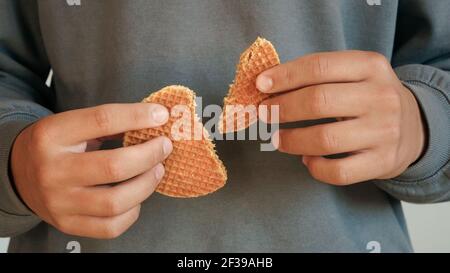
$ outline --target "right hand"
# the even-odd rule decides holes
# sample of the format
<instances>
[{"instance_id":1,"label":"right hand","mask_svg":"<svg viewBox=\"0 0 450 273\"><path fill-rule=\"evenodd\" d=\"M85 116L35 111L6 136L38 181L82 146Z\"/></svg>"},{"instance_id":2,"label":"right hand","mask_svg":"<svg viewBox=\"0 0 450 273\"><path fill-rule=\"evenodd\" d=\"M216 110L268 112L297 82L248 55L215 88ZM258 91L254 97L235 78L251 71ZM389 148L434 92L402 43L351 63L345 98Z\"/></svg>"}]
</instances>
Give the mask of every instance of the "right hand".
<instances>
[{"instance_id":1,"label":"right hand","mask_svg":"<svg viewBox=\"0 0 450 273\"><path fill-rule=\"evenodd\" d=\"M19 195L28 207L43 220L63 232L72 235L102 239L116 238L123 233L138 219L141 203L147 199L154 191L164 174L164 168L161 162L172 152L172 143L167 137L159 137L138 145L110 150L100 150L90 151L89 146L104 137L118 135L127 131L160 126L167 122L169 114L166 108L156 104L139 103L135 104L112 104L60 113L45 118L28 127L19 134L13 146L11 158L11 166L14 182Z\"/></svg>"}]
</instances>

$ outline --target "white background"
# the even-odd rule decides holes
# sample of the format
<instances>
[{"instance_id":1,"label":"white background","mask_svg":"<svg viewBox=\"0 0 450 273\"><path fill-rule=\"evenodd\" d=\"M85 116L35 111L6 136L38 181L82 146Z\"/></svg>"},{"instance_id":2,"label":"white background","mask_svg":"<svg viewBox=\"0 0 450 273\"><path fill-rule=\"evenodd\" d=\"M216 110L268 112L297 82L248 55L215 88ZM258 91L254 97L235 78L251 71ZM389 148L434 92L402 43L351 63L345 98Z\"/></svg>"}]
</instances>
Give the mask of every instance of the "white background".
<instances>
[{"instance_id":1,"label":"white background","mask_svg":"<svg viewBox=\"0 0 450 273\"><path fill-rule=\"evenodd\" d=\"M412 241L416 252L450 252L450 202L445 203L430 205L420 205L404 204L404 208ZM6 252L8 239L0 239L0 253Z\"/></svg>"}]
</instances>

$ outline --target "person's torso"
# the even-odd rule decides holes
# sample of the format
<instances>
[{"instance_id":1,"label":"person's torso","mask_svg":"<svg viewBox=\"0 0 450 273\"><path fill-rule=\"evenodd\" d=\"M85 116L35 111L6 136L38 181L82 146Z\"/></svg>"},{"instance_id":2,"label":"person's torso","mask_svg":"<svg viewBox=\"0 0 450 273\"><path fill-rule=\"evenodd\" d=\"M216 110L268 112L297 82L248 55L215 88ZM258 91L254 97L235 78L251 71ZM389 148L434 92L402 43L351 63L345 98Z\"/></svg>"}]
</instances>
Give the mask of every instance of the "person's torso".
<instances>
[{"instance_id":1,"label":"person's torso","mask_svg":"<svg viewBox=\"0 0 450 273\"><path fill-rule=\"evenodd\" d=\"M38 2L41 31L46 50L54 73L52 95L49 100L52 110L56 112L108 103L136 102L167 85L178 84L188 86L203 98L203 104L221 104L233 77L239 54L259 36L266 38L275 45L283 62L313 52L352 49L378 51L390 58L394 42L397 1L362 1L292 0L276 1L194 0L190 1L104 0L47 0ZM134 252L139 251L159 252L192 251L198 252L247 251L263 252L268 251L349 251L368 252L367 246L376 242L381 246L381 251L411 251L399 202L391 199L371 182L349 187L334 187L315 181L297 157L274 152L261 152L258 141L217 141L217 150L227 169L229 178L226 187L215 193L198 199L176 199L154 194L143 204L140 219L129 231L117 239L104 241L68 236L43 223L30 232L12 239L10 251L41 251L64 252L70 240L78 242L83 252L112 251Z\"/></svg>"}]
</instances>

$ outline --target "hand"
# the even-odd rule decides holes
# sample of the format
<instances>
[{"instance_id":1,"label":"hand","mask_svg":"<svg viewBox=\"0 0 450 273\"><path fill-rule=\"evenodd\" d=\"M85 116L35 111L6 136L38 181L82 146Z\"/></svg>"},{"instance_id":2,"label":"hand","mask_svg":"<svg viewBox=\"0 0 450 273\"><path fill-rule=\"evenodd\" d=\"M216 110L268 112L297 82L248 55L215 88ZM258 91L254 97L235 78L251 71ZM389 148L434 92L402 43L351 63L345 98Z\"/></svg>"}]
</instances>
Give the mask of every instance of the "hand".
<instances>
[{"instance_id":1,"label":"hand","mask_svg":"<svg viewBox=\"0 0 450 273\"><path fill-rule=\"evenodd\" d=\"M262 103L266 105L280 105L280 123L327 118L337 118L339 121L326 124L280 131L274 138L279 150L288 154L303 155L303 162L315 179L337 185L345 185L375 179L389 179L397 176L420 157L424 148L424 129L418 104L410 90L403 86L385 57L378 53L354 51L312 54L275 67L262 73L257 79L257 87L261 92L278 94ZM346 157L338 159L330 159L323 156L346 153ZM269 117L260 117L265 122Z\"/></svg>"},{"instance_id":2,"label":"hand","mask_svg":"<svg viewBox=\"0 0 450 273\"><path fill-rule=\"evenodd\" d=\"M73 235L103 239L117 237L127 230L138 218L141 203L151 195L164 174L164 168L160 163L172 152L172 144L168 138L160 137L139 145L111 150L89 151L93 140L107 136L113 136L126 131L159 126L166 123L169 115L167 109L160 105L138 103L140 104L113 104L66 112L47 117L27 128L18 136L12 149L11 162L12 174L19 194L28 207L42 219L63 232Z\"/></svg>"}]
</instances>

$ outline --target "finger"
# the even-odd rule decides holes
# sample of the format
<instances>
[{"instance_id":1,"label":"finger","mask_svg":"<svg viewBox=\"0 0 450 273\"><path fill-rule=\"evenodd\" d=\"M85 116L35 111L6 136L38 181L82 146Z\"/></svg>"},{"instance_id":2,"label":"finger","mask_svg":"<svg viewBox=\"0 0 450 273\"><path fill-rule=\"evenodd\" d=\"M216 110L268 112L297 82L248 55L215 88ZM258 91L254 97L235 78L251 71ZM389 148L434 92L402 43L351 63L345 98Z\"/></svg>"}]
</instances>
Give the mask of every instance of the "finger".
<instances>
[{"instance_id":1,"label":"finger","mask_svg":"<svg viewBox=\"0 0 450 273\"><path fill-rule=\"evenodd\" d=\"M139 216L141 206L139 205L124 213L118 216L110 217L76 216L67 216L60 220L59 223L55 224L55 227L61 231L68 234L82 237L86 237L98 239L111 239L116 238L125 232L131 225L135 223Z\"/></svg>"},{"instance_id":2,"label":"finger","mask_svg":"<svg viewBox=\"0 0 450 273\"><path fill-rule=\"evenodd\" d=\"M70 211L71 214L80 215L106 217L110 217L120 215L142 203L153 193L164 175L164 168L162 164L157 164L153 169L142 174L127 181L113 186L93 187L83 188L77 196L77 204L72 204Z\"/></svg>"},{"instance_id":3,"label":"finger","mask_svg":"<svg viewBox=\"0 0 450 273\"><path fill-rule=\"evenodd\" d=\"M380 130L376 130L370 127L359 119L354 119L350 120L321 124L308 127L291 129L283 129L278 132L278 150L286 153L300 155L312 155L316 156L329 155L358 151L376 146L377 140L382 136Z\"/></svg>"},{"instance_id":4,"label":"finger","mask_svg":"<svg viewBox=\"0 0 450 273\"><path fill-rule=\"evenodd\" d=\"M67 183L78 186L89 186L119 182L129 179L145 172L151 169L161 162L165 160L172 151L173 147L171 141L166 137L158 137L149 141L137 145L109 150L104 150L78 154L71 154L66 157L62 164L61 168L64 172L66 177Z\"/></svg>"},{"instance_id":5,"label":"finger","mask_svg":"<svg viewBox=\"0 0 450 273\"><path fill-rule=\"evenodd\" d=\"M389 63L383 55L377 53L360 51L342 51L338 52L331 52L317 53L304 56L290 62L276 66L261 73L256 80L256 86L261 92L268 93L274 93L298 89L307 86L328 83L332 83L355 82L362 81L370 77L375 67L384 66L388 67Z\"/></svg>"},{"instance_id":6,"label":"finger","mask_svg":"<svg viewBox=\"0 0 450 273\"><path fill-rule=\"evenodd\" d=\"M166 123L169 117L168 110L163 106L157 104L145 103L137 103L133 104L110 104L89 108L65 112L49 117L48 120L52 125L47 133L61 144L76 144L83 141L119 134L127 131L160 126Z\"/></svg>"},{"instance_id":7,"label":"finger","mask_svg":"<svg viewBox=\"0 0 450 273\"><path fill-rule=\"evenodd\" d=\"M279 105L279 122L282 123L306 120L310 120L326 118L347 117L355 117L364 114L367 110L367 106L372 100L369 92L365 92L368 88L367 84L344 83L340 84L326 84L310 86L295 91L284 93L266 100L260 104L270 106ZM268 116L260 115L261 120L267 123L272 119ZM270 111L267 112L270 116Z\"/></svg>"},{"instance_id":8,"label":"finger","mask_svg":"<svg viewBox=\"0 0 450 273\"><path fill-rule=\"evenodd\" d=\"M374 179L380 176L383 172L383 166L381 158L374 151L364 151L366 152L359 153L340 159L329 159L322 157L303 156L303 161L310 173L315 179L329 184L343 186Z\"/></svg>"}]
</instances>

